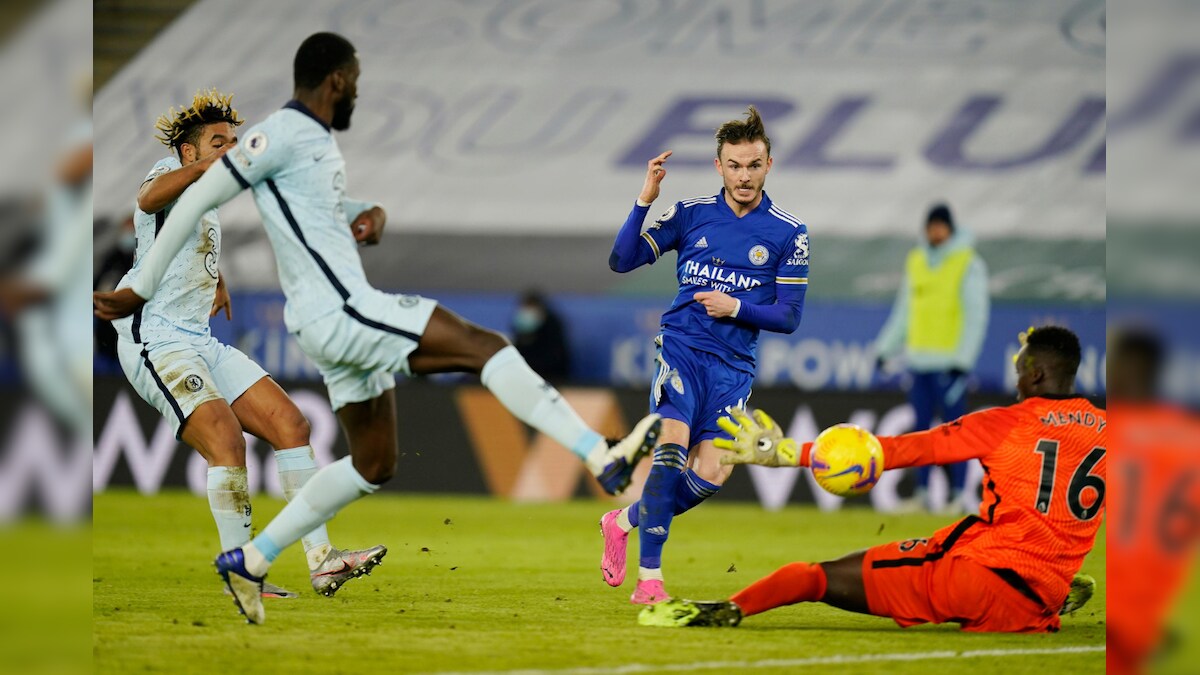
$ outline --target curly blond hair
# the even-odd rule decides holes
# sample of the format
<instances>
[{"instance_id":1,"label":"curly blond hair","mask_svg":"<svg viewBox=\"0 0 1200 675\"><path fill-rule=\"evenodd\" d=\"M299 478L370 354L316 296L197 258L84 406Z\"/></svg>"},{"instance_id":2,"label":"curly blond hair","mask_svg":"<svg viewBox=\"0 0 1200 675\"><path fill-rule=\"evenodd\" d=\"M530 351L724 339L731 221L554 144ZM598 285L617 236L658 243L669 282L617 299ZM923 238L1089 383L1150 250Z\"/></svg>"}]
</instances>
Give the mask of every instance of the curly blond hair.
<instances>
[{"instance_id":1,"label":"curly blond hair","mask_svg":"<svg viewBox=\"0 0 1200 675\"><path fill-rule=\"evenodd\" d=\"M234 126L240 126L244 121L232 106L233 94L223 94L215 88L196 92L190 106L177 111L174 106L166 113L158 118L155 127L159 134L155 137L162 143L178 151L184 143L195 144L201 129L208 124L226 122Z\"/></svg>"}]
</instances>

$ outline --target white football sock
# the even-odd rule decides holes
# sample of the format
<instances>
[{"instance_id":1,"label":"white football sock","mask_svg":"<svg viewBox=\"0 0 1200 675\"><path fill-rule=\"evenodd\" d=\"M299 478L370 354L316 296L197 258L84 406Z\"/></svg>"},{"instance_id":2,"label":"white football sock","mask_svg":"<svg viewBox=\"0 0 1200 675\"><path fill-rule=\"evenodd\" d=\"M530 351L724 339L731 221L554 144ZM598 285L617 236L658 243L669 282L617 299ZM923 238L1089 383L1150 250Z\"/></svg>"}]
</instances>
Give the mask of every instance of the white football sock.
<instances>
[{"instance_id":1,"label":"white football sock","mask_svg":"<svg viewBox=\"0 0 1200 675\"><path fill-rule=\"evenodd\" d=\"M530 368L514 346L509 345L493 355L481 371L481 381L514 416L552 438L585 461L593 474L599 474L603 469L608 445L602 436L587 426L556 389L547 383Z\"/></svg>"},{"instance_id":2,"label":"white football sock","mask_svg":"<svg viewBox=\"0 0 1200 675\"><path fill-rule=\"evenodd\" d=\"M251 505L247 485L247 471L245 467L213 466L207 469L207 492L210 508L219 533L221 551L239 548L250 540L251 530Z\"/></svg>"},{"instance_id":3,"label":"white football sock","mask_svg":"<svg viewBox=\"0 0 1200 675\"><path fill-rule=\"evenodd\" d=\"M243 547L244 565L247 571L254 576L261 577L268 571L271 564L258 549L252 541Z\"/></svg>"},{"instance_id":4,"label":"white football sock","mask_svg":"<svg viewBox=\"0 0 1200 675\"><path fill-rule=\"evenodd\" d=\"M627 533L631 531L634 527L630 521L628 513L630 509L637 505L636 502L635 504L622 508L619 512L616 521L616 523L620 529Z\"/></svg>"},{"instance_id":5,"label":"white football sock","mask_svg":"<svg viewBox=\"0 0 1200 675\"><path fill-rule=\"evenodd\" d=\"M285 498L290 502L310 478L317 473L318 469L312 447L307 445L295 448L276 451L275 455L280 482ZM332 549L326 527L323 523L301 538L309 569L316 569Z\"/></svg>"},{"instance_id":6,"label":"white football sock","mask_svg":"<svg viewBox=\"0 0 1200 675\"><path fill-rule=\"evenodd\" d=\"M648 568L639 566L638 577L638 581L649 580L663 580L663 576L661 568Z\"/></svg>"},{"instance_id":7,"label":"white football sock","mask_svg":"<svg viewBox=\"0 0 1200 675\"><path fill-rule=\"evenodd\" d=\"M330 519L345 506L363 496L377 491L380 487L365 480L353 466L351 457L346 457L323 468L310 478L289 503L266 527L251 545L254 551L262 555L265 565L255 564L255 568L251 569L251 554L247 551L247 569L253 574L260 576L281 551L297 541L304 535Z\"/></svg>"}]
</instances>

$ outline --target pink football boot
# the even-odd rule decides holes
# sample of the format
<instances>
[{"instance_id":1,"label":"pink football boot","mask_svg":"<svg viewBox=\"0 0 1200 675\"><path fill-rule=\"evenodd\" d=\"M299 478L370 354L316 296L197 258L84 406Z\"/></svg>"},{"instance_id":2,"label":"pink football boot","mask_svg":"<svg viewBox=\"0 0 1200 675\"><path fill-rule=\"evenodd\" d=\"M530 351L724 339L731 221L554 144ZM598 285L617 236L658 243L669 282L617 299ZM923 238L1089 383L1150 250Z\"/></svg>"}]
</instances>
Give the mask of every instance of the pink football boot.
<instances>
[{"instance_id":1,"label":"pink football boot","mask_svg":"<svg viewBox=\"0 0 1200 675\"><path fill-rule=\"evenodd\" d=\"M600 521L600 527L604 542L604 549L601 566L604 580L607 584L613 587L621 587L626 575L626 553L628 534L616 523L621 510L617 509L604 514Z\"/></svg>"},{"instance_id":2,"label":"pink football boot","mask_svg":"<svg viewBox=\"0 0 1200 675\"><path fill-rule=\"evenodd\" d=\"M639 580L630 601L632 604L645 605L651 605L670 600L671 596L665 591L662 580L656 579Z\"/></svg>"}]
</instances>

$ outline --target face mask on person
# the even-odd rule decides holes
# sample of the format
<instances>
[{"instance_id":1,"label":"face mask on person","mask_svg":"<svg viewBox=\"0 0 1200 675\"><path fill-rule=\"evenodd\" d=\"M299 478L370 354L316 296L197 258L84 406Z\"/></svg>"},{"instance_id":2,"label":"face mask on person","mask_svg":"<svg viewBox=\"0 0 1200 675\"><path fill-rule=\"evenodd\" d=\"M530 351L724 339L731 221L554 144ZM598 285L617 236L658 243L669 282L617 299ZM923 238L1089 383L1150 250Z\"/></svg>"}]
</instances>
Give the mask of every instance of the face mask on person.
<instances>
[{"instance_id":1,"label":"face mask on person","mask_svg":"<svg viewBox=\"0 0 1200 675\"><path fill-rule=\"evenodd\" d=\"M517 333L530 333L535 331L541 327L544 321L544 317L543 313L540 309L533 307L520 307L516 312L513 319L513 326Z\"/></svg>"}]
</instances>

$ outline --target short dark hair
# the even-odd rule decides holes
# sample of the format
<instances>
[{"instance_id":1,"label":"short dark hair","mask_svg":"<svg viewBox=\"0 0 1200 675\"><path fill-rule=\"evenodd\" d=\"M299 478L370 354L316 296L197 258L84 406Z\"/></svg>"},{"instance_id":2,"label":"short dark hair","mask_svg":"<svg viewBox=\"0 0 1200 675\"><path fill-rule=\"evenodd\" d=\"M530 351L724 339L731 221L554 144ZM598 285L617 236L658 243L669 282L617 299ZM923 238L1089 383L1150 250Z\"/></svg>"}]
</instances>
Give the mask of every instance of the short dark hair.
<instances>
[{"instance_id":1,"label":"short dark hair","mask_svg":"<svg viewBox=\"0 0 1200 675\"><path fill-rule=\"evenodd\" d=\"M1115 331L1110 335L1107 361L1109 365L1122 364L1135 366L1151 389L1156 389L1166 360L1166 350L1163 340L1157 332L1147 327L1125 327Z\"/></svg>"},{"instance_id":2,"label":"short dark hair","mask_svg":"<svg viewBox=\"0 0 1200 675\"><path fill-rule=\"evenodd\" d=\"M1025 339L1026 353L1035 357L1045 366L1063 379L1074 380L1082 358L1082 352L1080 342L1077 336L1067 328L1056 326L1041 326L1028 332Z\"/></svg>"},{"instance_id":3,"label":"short dark hair","mask_svg":"<svg viewBox=\"0 0 1200 675\"><path fill-rule=\"evenodd\" d=\"M720 157L721 150L726 143L736 144L758 140L764 141L767 156L770 157L770 140L765 131L763 121L755 106L749 105L747 111L747 120L733 120L726 122L719 127L715 134L717 142L717 156Z\"/></svg>"},{"instance_id":4,"label":"short dark hair","mask_svg":"<svg viewBox=\"0 0 1200 675\"><path fill-rule=\"evenodd\" d=\"M929 211L926 220L926 226L936 221L943 222L948 225L952 232L956 228L951 211L948 205L944 203L937 203L932 206Z\"/></svg>"},{"instance_id":5,"label":"short dark hair","mask_svg":"<svg viewBox=\"0 0 1200 675\"><path fill-rule=\"evenodd\" d=\"M331 32L318 32L305 39L297 50L294 60L294 84L297 89L313 89L319 86L329 74L351 63L355 57L356 49L346 38Z\"/></svg>"}]
</instances>

